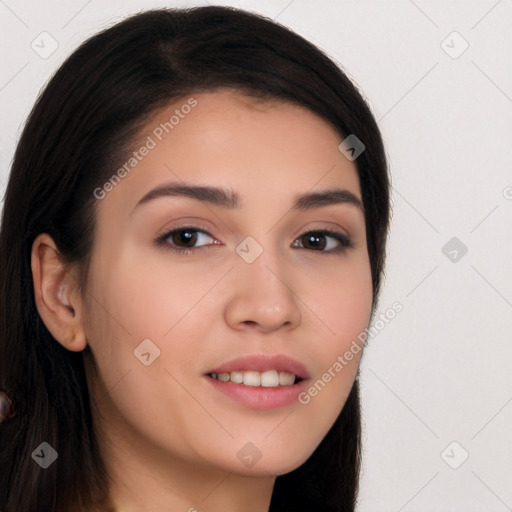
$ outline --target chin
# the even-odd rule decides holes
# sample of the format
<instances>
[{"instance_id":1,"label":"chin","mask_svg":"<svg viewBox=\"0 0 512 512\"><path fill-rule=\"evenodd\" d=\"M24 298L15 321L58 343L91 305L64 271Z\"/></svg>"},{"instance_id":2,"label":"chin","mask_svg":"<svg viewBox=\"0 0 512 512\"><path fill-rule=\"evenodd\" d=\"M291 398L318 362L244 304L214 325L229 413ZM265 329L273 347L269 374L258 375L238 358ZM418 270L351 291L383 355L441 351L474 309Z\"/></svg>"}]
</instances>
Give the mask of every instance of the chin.
<instances>
[{"instance_id":1,"label":"chin","mask_svg":"<svg viewBox=\"0 0 512 512\"><path fill-rule=\"evenodd\" d=\"M244 476L258 477L279 476L292 472L306 462L311 453L304 453L301 455L294 453L292 457L289 453L283 453L282 455L273 453L271 457L265 457L264 453L261 454L261 458L251 465L242 463L238 464L234 467L231 463L229 470Z\"/></svg>"}]
</instances>

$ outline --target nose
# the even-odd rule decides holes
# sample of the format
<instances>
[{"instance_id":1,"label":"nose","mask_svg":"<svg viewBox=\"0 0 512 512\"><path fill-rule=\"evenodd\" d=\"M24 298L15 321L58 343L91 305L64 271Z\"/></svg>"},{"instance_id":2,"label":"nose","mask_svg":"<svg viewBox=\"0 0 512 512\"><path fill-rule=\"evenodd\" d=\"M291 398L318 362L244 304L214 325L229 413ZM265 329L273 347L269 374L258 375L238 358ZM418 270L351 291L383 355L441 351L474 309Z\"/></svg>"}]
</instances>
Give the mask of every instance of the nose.
<instances>
[{"instance_id":1,"label":"nose","mask_svg":"<svg viewBox=\"0 0 512 512\"><path fill-rule=\"evenodd\" d=\"M293 291L290 274L285 272L280 266L260 257L259 259L250 264L241 261L233 274L234 285L230 288L232 291L225 308L225 320L230 327L237 330L256 330L261 332L268 333L281 329L286 330L292 330L298 327L302 320L302 313L299 306L300 301Z\"/></svg>"}]
</instances>

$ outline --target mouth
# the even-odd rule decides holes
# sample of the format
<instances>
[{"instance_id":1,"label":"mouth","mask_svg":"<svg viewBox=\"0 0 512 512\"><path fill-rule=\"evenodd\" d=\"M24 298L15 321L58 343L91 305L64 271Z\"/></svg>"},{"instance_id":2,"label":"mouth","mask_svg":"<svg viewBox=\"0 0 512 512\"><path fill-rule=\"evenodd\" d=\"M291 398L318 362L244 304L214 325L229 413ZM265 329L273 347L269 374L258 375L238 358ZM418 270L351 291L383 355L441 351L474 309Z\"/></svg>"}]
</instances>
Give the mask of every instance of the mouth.
<instances>
[{"instance_id":1,"label":"mouth","mask_svg":"<svg viewBox=\"0 0 512 512\"><path fill-rule=\"evenodd\" d=\"M245 386L274 388L281 386L289 386L305 380L293 373L288 372L273 370L262 372L247 370L242 370L240 371L236 371L217 373L212 372L205 375L211 378L225 383L230 382L237 384L241 384Z\"/></svg>"},{"instance_id":2,"label":"mouth","mask_svg":"<svg viewBox=\"0 0 512 512\"><path fill-rule=\"evenodd\" d=\"M310 375L304 365L283 355L254 355L229 361L206 373L205 376L217 391L246 406L255 409L273 409L290 405L297 401L298 394L305 389Z\"/></svg>"}]
</instances>

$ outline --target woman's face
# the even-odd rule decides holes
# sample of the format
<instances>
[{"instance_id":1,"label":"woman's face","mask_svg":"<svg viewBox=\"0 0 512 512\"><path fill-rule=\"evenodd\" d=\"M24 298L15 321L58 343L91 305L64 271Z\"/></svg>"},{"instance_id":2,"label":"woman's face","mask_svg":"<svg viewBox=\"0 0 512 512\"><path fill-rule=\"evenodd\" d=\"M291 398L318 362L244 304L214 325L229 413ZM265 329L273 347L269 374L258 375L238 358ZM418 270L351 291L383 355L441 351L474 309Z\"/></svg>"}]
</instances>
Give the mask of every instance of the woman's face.
<instances>
[{"instance_id":1,"label":"woman's face","mask_svg":"<svg viewBox=\"0 0 512 512\"><path fill-rule=\"evenodd\" d=\"M280 102L259 102L230 91L197 94L159 112L141 132L133 157L95 196L99 196L95 237L84 300L86 316L84 326L91 353L86 355L87 378L95 404L95 420L112 445L126 448L136 460L150 456L249 475L284 474L301 465L316 448L341 411L354 380L361 355L357 338L367 325L371 314L372 286L363 210L356 202L362 198L355 165L338 150L341 139L325 121L303 108Z\"/></svg>"}]
</instances>

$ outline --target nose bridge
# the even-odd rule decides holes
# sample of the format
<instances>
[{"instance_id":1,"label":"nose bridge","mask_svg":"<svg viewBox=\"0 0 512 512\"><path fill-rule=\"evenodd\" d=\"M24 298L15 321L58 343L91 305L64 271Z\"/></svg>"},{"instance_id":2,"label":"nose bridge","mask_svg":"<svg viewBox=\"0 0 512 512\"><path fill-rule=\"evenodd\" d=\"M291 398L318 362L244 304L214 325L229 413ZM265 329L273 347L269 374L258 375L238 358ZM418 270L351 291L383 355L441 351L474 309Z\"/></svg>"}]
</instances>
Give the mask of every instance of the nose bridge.
<instances>
[{"instance_id":1,"label":"nose bridge","mask_svg":"<svg viewBox=\"0 0 512 512\"><path fill-rule=\"evenodd\" d=\"M263 330L274 330L284 325L293 326L299 325L302 317L298 301L289 282L291 278L288 265L283 256L277 248L268 245L264 248L253 239L244 241L237 248L237 252L240 258L237 262L234 274L234 280L233 291L226 309L226 318L233 327L239 328L243 325L256 324Z\"/></svg>"},{"instance_id":2,"label":"nose bridge","mask_svg":"<svg viewBox=\"0 0 512 512\"><path fill-rule=\"evenodd\" d=\"M289 274L290 267L277 244L271 236L267 236L264 241L264 245L259 243L252 237L247 237L243 242L239 244L236 251L242 260L237 264L239 275L248 282L251 281L255 292L260 291L266 294L273 290L276 294L283 293L291 293L290 286L286 283L290 278Z\"/></svg>"}]
</instances>

